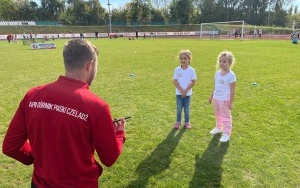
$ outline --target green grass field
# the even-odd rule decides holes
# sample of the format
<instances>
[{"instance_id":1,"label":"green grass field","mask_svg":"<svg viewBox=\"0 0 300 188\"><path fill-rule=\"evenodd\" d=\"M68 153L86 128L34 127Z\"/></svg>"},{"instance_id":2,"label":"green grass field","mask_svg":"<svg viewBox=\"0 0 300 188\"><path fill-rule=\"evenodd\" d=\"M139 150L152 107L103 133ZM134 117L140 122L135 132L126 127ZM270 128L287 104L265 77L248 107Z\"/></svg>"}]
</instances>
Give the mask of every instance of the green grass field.
<instances>
[{"instance_id":1,"label":"green grass field","mask_svg":"<svg viewBox=\"0 0 300 188\"><path fill-rule=\"evenodd\" d=\"M299 59L300 45L294 45L287 41L248 40L244 41L214 41L194 39L140 39L132 41L120 39L111 40L107 39L88 39L100 49L98 74L90 89L110 104L112 115L116 117L131 115L126 127L127 139L122 154L113 167L105 168L99 180L100 187L113 188L133 187L164 188L235 187L286 187L300 187L300 146L299 141L300 127L300 64ZM20 42L8 44L5 40L0 42L1 61L0 66L1 83L0 98L0 141L1 145L9 123L21 99L31 87L56 80L59 74L65 74L62 59L62 48L66 40L55 41L58 48L54 50L30 50L29 46L23 46ZM233 119L233 130L230 143L220 145L218 136L213 137L208 133L215 125L213 107L207 103L213 86L216 60L218 54L224 50L231 50L236 58L236 64L233 69L237 77L236 94L232 113ZM193 128L189 130L181 129L176 131L172 129L175 121L175 88L172 82L174 68L179 65L177 54L182 49L190 49L193 55L191 66L195 68L198 78L194 87L191 108L191 121ZM25 166L5 156L0 152L0 188L30 187L32 166ZM254 87L253 82L259 84Z\"/></svg>"}]
</instances>

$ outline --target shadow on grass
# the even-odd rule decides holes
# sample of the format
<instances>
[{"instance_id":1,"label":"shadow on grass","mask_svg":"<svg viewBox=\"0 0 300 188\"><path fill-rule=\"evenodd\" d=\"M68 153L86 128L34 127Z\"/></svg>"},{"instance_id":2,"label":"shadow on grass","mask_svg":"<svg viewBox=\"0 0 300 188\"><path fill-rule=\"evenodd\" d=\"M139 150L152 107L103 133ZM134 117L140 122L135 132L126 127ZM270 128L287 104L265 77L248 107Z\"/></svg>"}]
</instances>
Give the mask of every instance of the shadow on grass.
<instances>
[{"instance_id":1,"label":"shadow on grass","mask_svg":"<svg viewBox=\"0 0 300 188\"><path fill-rule=\"evenodd\" d=\"M207 148L203 154L200 159L199 153L195 158L195 170L194 175L189 185L190 188L207 187L215 187L213 188L221 187L222 173L222 164L224 156L227 152L229 146L229 142L225 143L223 143L219 142L220 136L221 135L215 135L211 141Z\"/></svg>"},{"instance_id":2,"label":"shadow on grass","mask_svg":"<svg viewBox=\"0 0 300 188\"><path fill-rule=\"evenodd\" d=\"M182 136L185 131L184 127L183 129L177 130L174 129L170 131L170 132L164 141L162 141L150 155L137 166L136 172L138 175L138 179L135 180L130 183L127 187L128 188L142 188L147 186L150 177L154 176L161 173L165 170L169 168L171 161L170 157L178 144Z\"/></svg>"}]
</instances>

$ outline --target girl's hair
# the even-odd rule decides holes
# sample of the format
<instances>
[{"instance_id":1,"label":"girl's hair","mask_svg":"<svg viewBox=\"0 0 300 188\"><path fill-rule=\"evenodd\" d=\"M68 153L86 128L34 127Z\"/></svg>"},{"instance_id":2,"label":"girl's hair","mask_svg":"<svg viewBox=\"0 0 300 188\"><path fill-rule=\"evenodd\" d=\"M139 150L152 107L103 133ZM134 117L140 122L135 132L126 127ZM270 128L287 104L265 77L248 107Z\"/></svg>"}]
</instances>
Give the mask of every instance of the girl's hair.
<instances>
[{"instance_id":1,"label":"girl's hair","mask_svg":"<svg viewBox=\"0 0 300 188\"><path fill-rule=\"evenodd\" d=\"M235 60L234 56L232 52L228 51L224 50L226 51L222 51L218 56L217 61L216 68L219 69L219 62L220 58L224 56L228 60L230 64L230 68L232 68L235 62Z\"/></svg>"},{"instance_id":2,"label":"girl's hair","mask_svg":"<svg viewBox=\"0 0 300 188\"><path fill-rule=\"evenodd\" d=\"M185 49L187 50L182 50L179 52L179 56L178 56L180 59L180 55L185 54L189 57L190 60L189 65L192 59L192 54L189 49Z\"/></svg>"}]
</instances>

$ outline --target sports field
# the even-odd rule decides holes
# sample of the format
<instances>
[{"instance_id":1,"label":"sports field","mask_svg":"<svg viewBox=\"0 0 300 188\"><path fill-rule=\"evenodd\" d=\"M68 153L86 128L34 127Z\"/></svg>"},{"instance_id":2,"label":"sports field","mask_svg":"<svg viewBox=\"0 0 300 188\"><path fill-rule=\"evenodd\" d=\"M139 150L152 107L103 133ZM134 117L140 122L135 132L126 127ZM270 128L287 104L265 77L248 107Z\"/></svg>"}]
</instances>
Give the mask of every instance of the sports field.
<instances>
[{"instance_id":1,"label":"sports field","mask_svg":"<svg viewBox=\"0 0 300 188\"><path fill-rule=\"evenodd\" d=\"M122 154L113 167L105 168L99 182L101 187L108 188L141 187L156 188L243 187L300 187L300 103L300 64L299 59L300 45L293 45L287 40L230 40L169 39L125 40L120 39L88 39L100 49L98 74L90 89L110 104L112 115L116 117L131 116L126 127L127 138ZM55 41L58 49L50 50L31 50L29 46L23 46L21 42L9 44L5 41L0 41L0 73L1 77L0 104L0 141L1 145L9 123L22 97L31 87L56 80L59 74L65 74L62 59L62 48L66 40ZM207 103L212 90L217 56L222 50L231 50L234 54L237 61L233 69L237 77L236 94L232 112L233 120L233 130L230 142L223 144L218 143L219 136L212 137L209 132L215 125L213 106ZM175 88L172 82L174 68L179 65L177 54L182 49L190 49L193 56L191 65L196 71L198 79L194 88L191 106L191 130L172 130L175 119ZM32 173L32 166L25 166L5 156L0 152L0 188L11 188L29 187Z\"/></svg>"}]
</instances>

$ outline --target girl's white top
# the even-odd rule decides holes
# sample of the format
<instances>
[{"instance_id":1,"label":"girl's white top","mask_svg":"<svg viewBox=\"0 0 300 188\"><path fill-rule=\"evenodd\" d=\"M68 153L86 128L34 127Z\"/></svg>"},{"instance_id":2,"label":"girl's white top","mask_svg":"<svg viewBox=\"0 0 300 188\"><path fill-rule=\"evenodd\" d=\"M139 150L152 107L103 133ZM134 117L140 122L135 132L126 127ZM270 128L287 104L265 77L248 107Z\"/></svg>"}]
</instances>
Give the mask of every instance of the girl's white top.
<instances>
[{"instance_id":1,"label":"girl's white top","mask_svg":"<svg viewBox=\"0 0 300 188\"><path fill-rule=\"evenodd\" d=\"M221 70L218 70L215 75L215 86L213 94L213 98L219 100L230 100L230 83L236 82L236 77L234 73L230 70L226 75L222 76L221 75Z\"/></svg>"},{"instance_id":2,"label":"girl's white top","mask_svg":"<svg viewBox=\"0 0 300 188\"><path fill-rule=\"evenodd\" d=\"M194 69L190 66L188 66L188 68L184 70L180 67L182 66L177 66L174 71L174 75L173 79L177 80L179 84L182 89L186 89L188 86L192 81L192 80L196 80L196 73ZM192 89L191 89L187 92L187 96L188 96L192 95ZM181 95L181 93L176 87L176 95Z\"/></svg>"}]
</instances>

